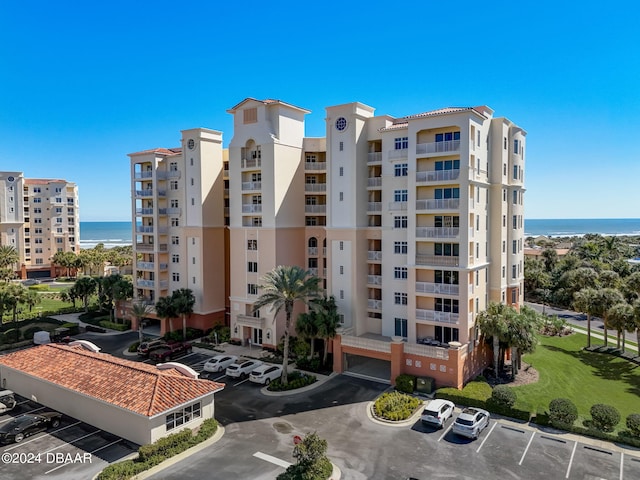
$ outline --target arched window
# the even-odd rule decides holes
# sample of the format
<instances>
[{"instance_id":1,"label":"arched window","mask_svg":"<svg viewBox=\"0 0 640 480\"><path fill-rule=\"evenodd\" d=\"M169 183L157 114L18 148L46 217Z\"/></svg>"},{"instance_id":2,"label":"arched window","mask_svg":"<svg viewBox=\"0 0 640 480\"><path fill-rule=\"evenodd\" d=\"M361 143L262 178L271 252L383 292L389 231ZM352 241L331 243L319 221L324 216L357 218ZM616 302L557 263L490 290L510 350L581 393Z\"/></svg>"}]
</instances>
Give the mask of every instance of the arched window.
<instances>
[{"instance_id":1,"label":"arched window","mask_svg":"<svg viewBox=\"0 0 640 480\"><path fill-rule=\"evenodd\" d=\"M318 243L316 237L310 237L308 241L308 247L317 247Z\"/></svg>"}]
</instances>

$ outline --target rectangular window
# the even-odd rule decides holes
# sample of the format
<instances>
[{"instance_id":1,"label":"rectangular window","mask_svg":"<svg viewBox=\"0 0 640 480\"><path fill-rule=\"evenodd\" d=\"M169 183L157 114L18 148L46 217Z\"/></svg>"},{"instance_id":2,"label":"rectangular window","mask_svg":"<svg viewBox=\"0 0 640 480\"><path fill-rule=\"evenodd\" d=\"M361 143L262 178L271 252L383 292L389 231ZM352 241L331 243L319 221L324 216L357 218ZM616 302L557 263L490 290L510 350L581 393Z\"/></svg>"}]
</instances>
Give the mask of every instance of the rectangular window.
<instances>
[{"instance_id":1,"label":"rectangular window","mask_svg":"<svg viewBox=\"0 0 640 480\"><path fill-rule=\"evenodd\" d=\"M519 152L519 141L516 139L514 139L514 154L518 154Z\"/></svg>"},{"instance_id":2,"label":"rectangular window","mask_svg":"<svg viewBox=\"0 0 640 480\"><path fill-rule=\"evenodd\" d=\"M407 279L408 277L408 271L407 267L394 267L394 278L397 279Z\"/></svg>"},{"instance_id":3,"label":"rectangular window","mask_svg":"<svg viewBox=\"0 0 640 480\"><path fill-rule=\"evenodd\" d=\"M38 197L36 197L33 199L33 203L42 203L42 199Z\"/></svg>"},{"instance_id":4,"label":"rectangular window","mask_svg":"<svg viewBox=\"0 0 640 480\"><path fill-rule=\"evenodd\" d=\"M172 191L178 190L178 181L176 180L172 180L170 183L170 190L174 190Z\"/></svg>"},{"instance_id":5,"label":"rectangular window","mask_svg":"<svg viewBox=\"0 0 640 480\"><path fill-rule=\"evenodd\" d=\"M446 284L457 285L459 284L459 273L460 272L456 271L436 270L435 272L434 283L442 284Z\"/></svg>"},{"instance_id":6,"label":"rectangular window","mask_svg":"<svg viewBox=\"0 0 640 480\"><path fill-rule=\"evenodd\" d=\"M345 142L341 141L339 143L339 151L343 151L344 149L344 143Z\"/></svg>"},{"instance_id":7,"label":"rectangular window","mask_svg":"<svg viewBox=\"0 0 640 480\"><path fill-rule=\"evenodd\" d=\"M171 218L171 226L174 227L178 227L179 225L179 219L177 218Z\"/></svg>"},{"instance_id":8,"label":"rectangular window","mask_svg":"<svg viewBox=\"0 0 640 480\"><path fill-rule=\"evenodd\" d=\"M514 240L512 242L512 252L513 254L517 254L517 242L518 241Z\"/></svg>"},{"instance_id":9,"label":"rectangular window","mask_svg":"<svg viewBox=\"0 0 640 480\"><path fill-rule=\"evenodd\" d=\"M399 292L395 292L394 295L394 303L398 305L407 305L408 301L408 298L407 293Z\"/></svg>"},{"instance_id":10,"label":"rectangular window","mask_svg":"<svg viewBox=\"0 0 640 480\"><path fill-rule=\"evenodd\" d=\"M404 241L397 241L395 242L394 243L394 254L407 254L408 244L408 242Z\"/></svg>"},{"instance_id":11,"label":"rectangular window","mask_svg":"<svg viewBox=\"0 0 640 480\"><path fill-rule=\"evenodd\" d=\"M258 286L255 284L247 284L247 294L250 295L258 295Z\"/></svg>"},{"instance_id":12,"label":"rectangular window","mask_svg":"<svg viewBox=\"0 0 640 480\"><path fill-rule=\"evenodd\" d=\"M344 290L341 289L339 292L339 295L340 299L344 299Z\"/></svg>"},{"instance_id":13,"label":"rectangular window","mask_svg":"<svg viewBox=\"0 0 640 480\"><path fill-rule=\"evenodd\" d=\"M343 192L339 192L339 201L343 201L344 197L344 196Z\"/></svg>"},{"instance_id":14,"label":"rectangular window","mask_svg":"<svg viewBox=\"0 0 640 480\"><path fill-rule=\"evenodd\" d=\"M518 266L514 265L512 267L512 279L516 279L517 275L517 267Z\"/></svg>"},{"instance_id":15,"label":"rectangular window","mask_svg":"<svg viewBox=\"0 0 640 480\"><path fill-rule=\"evenodd\" d=\"M179 255L177 254L173 254L172 257L172 263L179 263Z\"/></svg>"},{"instance_id":16,"label":"rectangular window","mask_svg":"<svg viewBox=\"0 0 640 480\"><path fill-rule=\"evenodd\" d=\"M172 236L171 239L171 244L174 245L179 245L179 237L177 236Z\"/></svg>"},{"instance_id":17,"label":"rectangular window","mask_svg":"<svg viewBox=\"0 0 640 480\"><path fill-rule=\"evenodd\" d=\"M38 265L40 265L44 263L42 258L36 258L35 263ZM37 251L36 253L38 253Z\"/></svg>"},{"instance_id":18,"label":"rectangular window","mask_svg":"<svg viewBox=\"0 0 640 480\"><path fill-rule=\"evenodd\" d=\"M507 150L507 138L505 137L503 137L504 150Z\"/></svg>"},{"instance_id":19,"label":"rectangular window","mask_svg":"<svg viewBox=\"0 0 640 480\"><path fill-rule=\"evenodd\" d=\"M394 176L397 177L408 176L408 164L404 163L399 163L401 164L395 164L394 167Z\"/></svg>"},{"instance_id":20,"label":"rectangular window","mask_svg":"<svg viewBox=\"0 0 640 480\"><path fill-rule=\"evenodd\" d=\"M518 223L518 217L515 215L513 215L513 229L517 229Z\"/></svg>"},{"instance_id":21,"label":"rectangular window","mask_svg":"<svg viewBox=\"0 0 640 480\"><path fill-rule=\"evenodd\" d=\"M247 250L257 250L258 248L258 244L257 239L250 239L248 240L247 241Z\"/></svg>"},{"instance_id":22,"label":"rectangular window","mask_svg":"<svg viewBox=\"0 0 640 480\"><path fill-rule=\"evenodd\" d=\"M518 167L519 166L515 165L513 167L513 179L518 179Z\"/></svg>"},{"instance_id":23,"label":"rectangular window","mask_svg":"<svg viewBox=\"0 0 640 480\"><path fill-rule=\"evenodd\" d=\"M172 430L181 426L193 420L201 417L201 406L200 402L197 402L192 405L187 406L180 410L170 414L168 414L165 418L166 431Z\"/></svg>"},{"instance_id":24,"label":"rectangular window","mask_svg":"<svg viewBox=\"0 0 640 480\"><path fill-rule=\"evenodd\" d=\"M177 272L173 272L172 274L172 278L173 282L179 282L180 280L180 274Z\"/></svg>"},{"instance_id":25,"label":"rectangular window","mask_svg":"<svg viewBox=\"0 0 640 480\"><path fill-rule=\"evenodd\" d=\"M341 252L344 248L344 243L345 242L341 241L339 243L339 250L341 250Z\"/></svg>"},{"instance_id":26,"label":"rectangular window","mask_svg":"<svg viewBox=\"0 0 640 480\"><path fill-rule=\"evenodd\" d=\"M258 271L258 266L257 262L251 261L249 261L247 265L247 271L253 273L257 273Z\"/></svg>"},{"instance_id":27,"label":"rectangular window","mask_svg":"<svg viewBox=\"0 0 640 480\"><path fill-rule=\"evenodd\" d=\"M394 201L397 202L407 202L408 198L408 190L404 189L400 189L402 190L395 190L394 193Z\"/></svg>"},{"instance_id":28,"label":"rectangular window","mask_svg":"<svg viewBox=\"0 0 640 480\"><path fill-rule=\"evenodd\" d=\"M400 150L409 148L408 147L408 137L398 137L400 138L395 138L394 142L395 150Z\"/></svg>"},{"instance_id":29,"label":"rectangular window","mask_svg":"<svg viewBox=\"0 0 640 480\"><path fill-rule=\"evenodd\" d=\"M455 187L456 188L436 188L435 191L435 199L444 199L459 198L459 188Z\"/></svg>"},{"instance_id":30,"label":"rectangular window","mask_svg":"<svg viewBox=\"0 0 640 480\"><path fill-rule=\"evenodd\" d=\"M459 302L457 299L439 298L435 298L435 308L433 308L437 311L444 312L459 313Z\"/></svg>"},{"instance_id":31,"label":"rectangular window","mask_svg":"<svg viewBox=\"0 0 640 480\"><path fill-rule=\"evenodd\" d=\"M61 214L62 212L62 208L60 207L56 207L55 209L55 213L57 214Z\"/></svg>"},{"instance_id":32,"label":"rectangular window","mask_svg":"<svg viewBox=\"0 0 640 480\"><path fill-rule=\"evenodd\" d=\"M437 171L450 170L459 170L460 166L460 161L458 160L448 160L444 161L436 161L435 164L435 170Z\"/></svg>"},{"instance_id":33,"label":"rectangular window","mask_svg":"<svg viewBox=\"0 0 640 480\"><path fill-rule=\"evenodd\" d=\"M56 238L56 243L63 243L63 238Z\"/></svg>"},{"instance_id":34,"label":"rectangular window","mask_svg":"<svg viewBox=\"0 0 640 480\"><path fill-rule=\"evenodd\" d=\"M179 208L179 201L176 199L171 199L170 206L171 204L171 208Z\"/></svg>"},{"instance_id":35,"label":"rectangular window","mask_svg":"<svg viewBox=\"0 0 640 480\"><path fill-rule=\"evenodd\" d=\"M339 169L339 176L341 176L341 178L344 174L344 169L345 168L341 167Z\"/></svg>"},{"instance_id":36,"label":"rectangular window","mask_svg":"<svg viewBox=\"0 0 640 480\"><path fill-rule=\"evenodd\" d=\"M506 276L506 267L504 266L502 266L502 278L505 278Z\"/></svg>"},{"instance_id":37,"label":"rectangular window","mask_svg":"<svg viewBox=\"0 0 640 480\"><path fill-rule=\"evenodd\" d=\"M441 243L434 243L434 254L437 256L459 256L459 244Z\"/></svg>"},{"instance_id":38,"label":"rectangular window","mask_svg":"<svg viewBox=\"0 0 640 480\"><path fill-rule=\"evenodd\" d=\"M408 217L406 216L395 216L394 219L394 228L399 228L406 229L407 227L408 221Z\"/></svg>"},{"instance_id":39,"label":"rectangular window","mask_svg":"<svg viewBox=\"0 0 640 480\"><path fill-rule=\"evenodd\" d=\"M340 265L339 268L339 272L341 275L344 274L344 266Z\"/></svg>"},{"instance_id":40,"label":"rectangular window","mask_svg":"<svg viewBox=\"0 0 640 480\"><path fill-rule=\"evenodd\" d=\"M42 219L40 218L34 218L34 223L37 224L42 224Z\"/></svg>"},{"instance_id":41,"label":"rectangular window","mask_svg":"<svg viewBox=\"0 0 640 480\"><path fill-rule=\"evenodd\" d=\"M435 216L434 221L434 226L438 228L445 227L450 227L459 228L459 216Z\"/></svg>"},{"instance_id":42,"label":"rectangular window","mask_svg":"<svg viewBox=\"0 0 640 480\"><path fill-rule=\"evenodd\" d=\"M39 187L34 187L33 192L36 193L41 193L41 188Z\"/></svg>"},{"instance_id":43,"label":"rectangular window","mask_svg":"<svg viewBox=\"0 0 640 480\"><path fill-rule=\"evenodd\" d=\"M243 110L243 122L244 124L255 123L257 122L257 108L253 107L255 108L248 108Z\"/></svg>"},{"instance_id":44,"label":"rectangular window","mask_svg":"<svg viewBox=\"0 0 640 480\"><path fill-rule=\"evenodd\" d=\"M511 301L512 304L516 304L517 302L517 290L515 289L514 288L511 292L512 296Z\"/></svg>"},{"instance_id":45,"label":"rectangular window","mask_svg":"<svg viewBox=\"0 0 640 480\"><path fill-rule=\"evenodd\" d=\"M395 336L401 336L399 337L407 338L407 325L408 323L407 319L399 318L397 316L394 320L395 328Z\"/></svg>"}]
</instances>

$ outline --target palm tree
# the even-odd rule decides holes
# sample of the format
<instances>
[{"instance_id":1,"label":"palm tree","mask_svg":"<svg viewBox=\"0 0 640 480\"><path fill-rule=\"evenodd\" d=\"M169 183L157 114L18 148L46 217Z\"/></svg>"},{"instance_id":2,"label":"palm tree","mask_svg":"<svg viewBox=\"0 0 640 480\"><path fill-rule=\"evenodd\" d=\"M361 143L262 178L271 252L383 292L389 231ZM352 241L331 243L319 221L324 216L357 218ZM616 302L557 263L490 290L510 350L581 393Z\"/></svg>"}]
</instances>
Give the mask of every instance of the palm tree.
<instances>
[{"instance_id":1,"label":"palm tree","mask_svg":"<svg viewBox=\"0 0 640 480\"><path fill-rule=\"evenodd\" d=\"M20 261L20 257L18 251L13 246L5 245L0 245L0 268L11 268L15 273L15 265Z\"/></svg>"},{"instance_id":2,"label":"palm tree","mask_svg":"<svg viewBox=\"0 0 640 480\"><path fill-rule=\"evenodd\" d=\"M138 327L139 341L141 344L143 341L143 319L150 313L151 309L148 305L141 303L134 303L131 311L133 315L137 320Z\"/></svg>"},{"instance_id":3,"label":"palm tree","mask_svg":"<svg viewBox=\"0 0 640 480\"><path fill-rule=\"evenodd\" d=\"M323 365L326 365L327 361L329 341L337 335L337 330L340 326L341 323L334 297L331 296L325 297L312 301L312 305L317 309L318 332L318 336L323 339L324 343L323 358Z\"/></svg>"},{"instance_id":4,"label":"palm tree","mask_svg":"<svg viewBox=\"0 0 640 480\"><path fill-rule=\"evenodd\" d=\"M39 293L35 291L31 290L28 290L27 293L24 304L25 303L29 308L29 312L31 312L34 306L40 303L41 301L41 297Z\"/></svg>"},{"instance_id":5,"label":"palm tree","mask_svg":"<svg viewBox=\"0 0 640 480\"><path fill-rule=\"evenodd\" d=\"M608 347L608 334L607 330L609 326L608 321L608 313L610 308L615 304L623 302L624 298L621 292L613 288L605 288L597 292L596 309L597 315L603 319L603 327L604 345Z\"/></svg>"},{"instance_id":6,"label":"palm tree","mask_svg":"<svg viewBox=\"0 0 640 480\"><path fill-rule=\"evenodd\" d=\"M195 303L195 297L191 289L182 288L172 292L171 301L177 313L182 317L183 331L183 340L186 340L187 335L186 328L186 317L192 314Z\"/></svg>"},{"instance_id":7,"label":"palm tree","mask_svg":"<svg viewBox=\"0 0 640 480\"><path fill-rule=\"evenodd\" d=\"M16 343L19 339L19 332L17 322L17 309L19 304L26 302L28 291L29 290L20 284L12 283L5 286L0 292L0 301L3 305L3 310L7 309L12 311L12 316L13 324L16 334Z\"/></svg>"},{"instance_id":8,"label":"palm tree","mask_svg":"<svg viewBox=\"0 0 640 480\"><path fill-rule=\"evenodd\" d=\"M636 299L633 304L634 314L633 320L636 333L638 349L640 354L640 299Z\"/></svg>"},{"instance_id":9,"label":"palm tree","mask_svg":"<svg viewBox=\"0 0 640 480\"><path fill-rule=\"evenodd\" d=\"M624 352L625 350L625 332L629 326L633 324L634 310L632 306L623 301L614 305L609 309L608 314L609 321L611 326L616 329L617 335L617 342L616 346ZM622 347L621 344L621 336L622 338Z\"/></svg>"},{"instance_id":10,"label":"palm tree","mask_svg":"<svg viewBox=\"0 0 640 480\"><path fill-rule=\"evenodd\" d=\"M274 319L284 309L286 317L285 322L284 337L283 370L281 380L283 385L287 385L288 379L289 338L290 334L292 312L296 302L308 304L309 300L318 297L318 286L319 278L298 266L284 266L280 265L263 276L262 283L260 287L263 291L252 307L254 312L269 305L274 313Z\"/></svg>"},{"instance_id":11,"label":"palm tree","mask_svg":"<svg viewBox=\"0 0 640 480\"><path fill-rule=\"evenodd\" d=\"M492 337L492 344L494 360L495 377L498 378L500 362L499 354L500 350L500 341L506 333L507 328L506 319L510 307L502 303L490 302L486 310L478 313L476 321L480 329L485 336Z\"/></svg>"},{"instance_id":12,"label":"palm tree","mask_svg":"<svg viewBox=\"0 0 640 480\"><path fill-rule=\"evenodd\" d=\"M506 330L504 335L504 339L512 351L512 377L515 378L520 368L522 354L534 352L537 340L536 335L540 326L539 314L530 307L523 306L519 313L510 307L506 317Z\"/></svg>"},{"instance_id":13,"label":"palm tree","mask_svg":"<svg viewBox=\"0 0 640 480\"><path fill-rule=\"evenodd\" d=\"M97 284L96 280L90 277L83 277L77 280L72 288L77 296L82 300L84 308L85 313L89 312L88 311L89 299L95 293L97 288Z\"/></svg>"},{"instance_id":14,"label":"palm tree","mask_svg":"<svg viewBox=\"0 0 640 480\"><path fill-rule=\"evenodd\" d=\"M169 320L169 332L173 331L172 319L178 315L174 304L171 299L171 297L166 296L158 299L155 305L156 314L161 318Z\"/></svg>"},{"instance_id":15,"label":"palm tree","mask_svg":"<svg viewBox=\"0 0 640 480\"><path fill-rule=\"evenodd\" d=\"M315 352L314 351L315 341L319 333L317 313L312 310L310 313L301 313L298 317L295 326L296 332L300 338L310 341L310 353L309 358L313 358Z\"/></svg>"},{"instance_id":16,"label":"palm tree","mask_svg":"<svg viewBox=\"0 0 640 480\"><path fill-rule=\"evenodd\" d=\"M598 313L598 307L596 303L598 298L598 291L593 288L588 287L574 293L574 300L573 304L575 309L586 314L587 316L587 348L591 346L591 316Z\"/></svg>"}]
</instances>

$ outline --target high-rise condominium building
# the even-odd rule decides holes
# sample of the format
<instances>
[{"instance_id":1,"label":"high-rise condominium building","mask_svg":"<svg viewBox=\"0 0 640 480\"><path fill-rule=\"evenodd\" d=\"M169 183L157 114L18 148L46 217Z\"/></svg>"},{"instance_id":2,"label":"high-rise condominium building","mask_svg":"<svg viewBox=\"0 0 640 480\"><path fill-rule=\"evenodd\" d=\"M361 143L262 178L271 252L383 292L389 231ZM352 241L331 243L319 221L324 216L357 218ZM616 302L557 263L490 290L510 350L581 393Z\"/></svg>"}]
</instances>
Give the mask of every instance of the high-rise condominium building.
<instances>
[{"instance_id":1,"label":"high-rise condominium building","mask_svg":"<svg viewBox=\"0 0 640 480\"><path fill-rule=\"evenodd\" d=\"M211 209L221 230L224 209L228 208L229 250L217 249L215 255L228 257L229 320L233 338L273 348L279 342L285 326L282 314L275 319L269 308L253 312L263 275L278 265L301 265L320 277L323 289L335 298L343 325L333 344L335 371L359 370L369 362L392 382L400 372L436 378L439 384L460 386L487 365L486 348L480 343L476 317L492 301L521 305L523 296L523 215L525 132L506 118L496 118L489 107L445 108L403 117L375 116L373 108L357 102L326 108L326 138L304 137L304 117L309 111L278 100L247 99L228 110L234 116L234 130L228 151L228 201L218 192ZM204 276L199 287L205 296L220 290L221 274L210 284ZM205 175L223 179L224 163L219 159ZM177 285L191 288L191 276L181 277ZM176 151L165 151L163 161L184 155ZM153 291L155 295L168 293L174 284L165 283L167 288ZM195 177L196 185L211 184L212 180ZM167 281L173 274L173 264L162 278ZM162 237L153 240L163 248ZM145 247L161 253L155 245Z\"/></svg>"},{"instance_id":2,"label":"high-rise condominium building","mask_svg":"<svg viewBox=\"0 0 640 480\"><path fill-rule=\"evenodd\" d=\"M76 184L59 179L25 179L22 172L0 172L0 245L14 246L20 257L16 270L20 278L32 278L56 276L51 260L52 256L61 251L79 252L79 217L78 190Z\"/></svg>"}]
</instances>

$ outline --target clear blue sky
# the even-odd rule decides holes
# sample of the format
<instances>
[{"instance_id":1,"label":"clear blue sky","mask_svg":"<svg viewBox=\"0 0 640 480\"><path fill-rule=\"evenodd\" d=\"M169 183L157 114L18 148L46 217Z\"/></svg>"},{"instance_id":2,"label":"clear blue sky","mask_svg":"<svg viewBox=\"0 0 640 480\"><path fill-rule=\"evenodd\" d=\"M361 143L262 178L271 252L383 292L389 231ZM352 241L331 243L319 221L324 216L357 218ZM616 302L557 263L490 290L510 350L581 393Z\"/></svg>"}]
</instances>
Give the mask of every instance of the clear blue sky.
<instances>
[{"instance_id":1,"label":"clear blue sky","mask_svg":"<svg viewBox=\"0 0 640 480\"><path fill-rule=\"evenodd\" d=\"M226 146L232 135L231 116L224 111L247 97L278 98L313 111L307 118L307 136L324 136L324 107L357 100L376 108L376 113L403 116L441 107L487 105L527 130L526 218L640 218L640 7L637 2L614 3L545 1L525 2L432 1L378 2L228 2L200 1L20 2L7 0L0 3L0 170L24 171L26 177L61 177L79 184L81 221L130 220L129 153L150 148L178 146L182 128L205 127L223 131Z\"/></svg>"}]
</instances>

